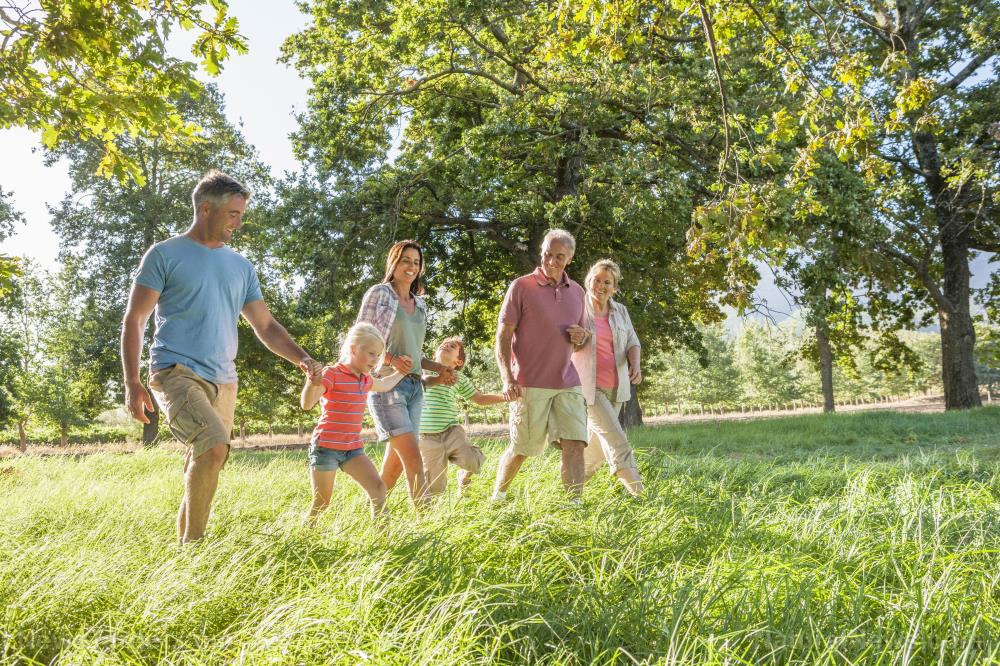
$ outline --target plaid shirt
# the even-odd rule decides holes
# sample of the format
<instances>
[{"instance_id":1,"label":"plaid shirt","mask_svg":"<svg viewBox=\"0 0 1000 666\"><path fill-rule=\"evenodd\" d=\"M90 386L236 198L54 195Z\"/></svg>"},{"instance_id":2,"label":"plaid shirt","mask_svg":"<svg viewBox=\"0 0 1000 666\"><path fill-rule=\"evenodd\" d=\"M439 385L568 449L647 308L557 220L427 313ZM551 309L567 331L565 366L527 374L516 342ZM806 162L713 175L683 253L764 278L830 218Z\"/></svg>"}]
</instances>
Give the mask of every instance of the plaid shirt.
<instances>
[{"instance_id":1,"label":"plaid shirt","mask_svg":"<svg viewBox=\"0 0 1000 666\"><path fill-rule=\"evenodd\" d=\"M364 295L356 323L366 322L375 326L385 341L388 337L394 322L399 302L399 298L390 284L386 283L379 283L370 288ZM420 296L414 295L416 305L422 312L426 322L426 305Z\"/></svg>"}]
</instances>

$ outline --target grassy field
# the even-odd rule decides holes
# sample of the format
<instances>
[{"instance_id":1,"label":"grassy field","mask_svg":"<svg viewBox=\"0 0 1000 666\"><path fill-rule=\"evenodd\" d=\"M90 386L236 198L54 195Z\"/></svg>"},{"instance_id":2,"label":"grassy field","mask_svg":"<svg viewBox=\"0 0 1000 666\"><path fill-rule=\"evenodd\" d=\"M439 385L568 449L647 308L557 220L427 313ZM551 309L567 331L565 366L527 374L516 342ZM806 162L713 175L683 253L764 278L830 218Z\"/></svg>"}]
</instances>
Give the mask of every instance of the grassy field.
<instances>
[{"instance_id":1,"label":"grassy field","mask_svg":"<svg viewBox=\"0 0 1000 666\"><path fill-rule=\"evenodd\" d=\"M5 461L0 473L0 659L5 663L370 663L374 664L807 663L923 664L988 663L1000 656L1000 408L957 414L861 414L803 416L771 421L660 427L633 432L638 460L650 488L647 502L630 501L603 473L587 486L583 507L562 500L555 454L526 465L505 505L487 502L501 441L485 442L490 466L463 502L442 501L423 516L414 515L398 487L390 501L392 518L385 526L371 523L359 488L339 478L332 508L312 532L300 520L309 500L304 453L236 453L226 468L206 541L183 550L174 544L173 519L181 488L179 455L171 451L95 455L73 460L29 457Z\"/></svg>"}]
</instances>

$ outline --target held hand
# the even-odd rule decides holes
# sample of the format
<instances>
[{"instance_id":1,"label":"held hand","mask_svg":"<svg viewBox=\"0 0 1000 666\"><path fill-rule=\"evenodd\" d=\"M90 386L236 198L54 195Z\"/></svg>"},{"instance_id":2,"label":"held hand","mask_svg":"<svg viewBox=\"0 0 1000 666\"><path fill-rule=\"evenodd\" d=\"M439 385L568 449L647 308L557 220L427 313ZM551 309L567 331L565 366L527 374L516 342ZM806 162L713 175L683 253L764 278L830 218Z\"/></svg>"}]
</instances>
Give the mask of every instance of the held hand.
<instances>
[{"instance_id":1,"label":"held hand","mask_svg":"<svg viewBox=\"0 0 1000 666\"><path fill-rule=\"evenodd\" d=\"M445 367L439 372L438 379L439 379L438 383L449 386L454 385L457 381L457 375L454 369L449 367Z\"/></svg>"},{"instance_id":2,"label":"held hand","mask_svg":"<svg viewBox=\"0 0 1000 666\"><path fill-rule=\"evenodd\" d=\"M577 325L572 325L567 328L567 333L572 344L579 347L586 342L589 334L587 330Z\"/></svg>"},{"instance_id":3,"label":"held hand","mask_svg":"<svg viewBox=\"0 0 1000 666\"><path fill-rule=\"evenodd\" d=\"M323 364L309 357L304 357L297 365L304 374L312 380L313 377L321 375L323 370Z\"/></svg>"},{"instance_id":4,"label":"held hand","mask_svg":"<svg viewBox=\"0 0 1000 666\"><path fill-rule=\"evenodd\" d=\"M632 384L640 384L642 380L642 375L640 367L637 365L633 365L629 364L629 379Z\"/></svg>"},{"instance_id":5,"label":"held hand","mask_svg":"<svg viewBox=\"0 0 1000 666\"><path fill-rule=\"evenodd\" d=\"M390 362L391 367L392 367L401 374L405 375L409 374L413 367L413 363L411 357L407 356L395 356L395 354Z\"/></svg>"},{"instance_id":6,"label":"held hand","mask_svg":"<svg viewBox=\"0 0 1000 666\"><path fill-rule=\"evenodd\" d=\"M125 384L125 400L127 408L132 417L146 425L150 422L145 412L154 412L154 407L151 398L143 385L139 382L130 382Z\"/></svg>"},{"instance_id":7,"label":"held hand","mask_svg":"<svg viewBox=\"0 0 1000 666\"><path fill-rule=\"evenodd\" d=\"M325 388L322 377L322 365L320 371L316 373L308 375L309 382L312 386Z\"/></svg>"},{"instance_id":8,"label":"held hand","mask_svg":"<svg viewBox=\"0 0 1000 666\"><path fill-rule=\"evenodd\" d=\"M523 388L514 380L504 381L504 385L502 395L507 402L515 401L521 397L523 393Z\"/></svg>"}]
</instances>

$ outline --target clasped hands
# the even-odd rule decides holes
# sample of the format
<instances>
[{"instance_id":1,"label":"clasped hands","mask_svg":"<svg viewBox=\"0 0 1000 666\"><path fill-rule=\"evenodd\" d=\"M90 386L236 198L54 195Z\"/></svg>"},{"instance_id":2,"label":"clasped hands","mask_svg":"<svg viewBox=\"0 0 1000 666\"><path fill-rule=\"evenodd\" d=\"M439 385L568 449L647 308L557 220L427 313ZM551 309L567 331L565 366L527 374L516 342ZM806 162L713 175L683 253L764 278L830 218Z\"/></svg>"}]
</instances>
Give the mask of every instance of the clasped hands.
<instances>
[{"instance_id":1,"label":"clasped hands","mask_svg":"<svg viewBox=\"0 0 1000 666\"><path fill-rule=\"evenodd\" d=\"M578 325L570 325L566 330L570 341L574 346L579 347L583 345L590 337L590 331Z\"/></svg>"}]
</instances>

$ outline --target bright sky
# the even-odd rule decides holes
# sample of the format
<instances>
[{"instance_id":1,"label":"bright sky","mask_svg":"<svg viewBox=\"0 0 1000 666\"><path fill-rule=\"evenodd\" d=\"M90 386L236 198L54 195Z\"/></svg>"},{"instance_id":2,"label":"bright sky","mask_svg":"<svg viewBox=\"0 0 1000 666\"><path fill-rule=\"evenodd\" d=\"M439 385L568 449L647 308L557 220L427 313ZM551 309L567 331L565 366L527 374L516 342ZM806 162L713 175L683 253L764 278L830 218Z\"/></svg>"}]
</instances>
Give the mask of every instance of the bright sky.
<instances>
[{"instance_id":1,"label":"bright sky","mask_svg":"<svg viewBox=\"0 0 1000 666\"><path fill-rule=\"evenodd\" d=\"M218 77L203 76L204 80L214 82L225 96L227 115L233 123L242 122L245 137L258 148L262 159L276 175L297 168L288 136L296 127L294 112L304 110L308 86L294 71L277 62L283 40L305 25L306 19L291 2L278 3L259 0L236 0L230 3L231 12L239 19L241 32L248 38L249 51L246 55L231 57ZM14 237L0 244L0 253L29 256L45 267L53 268L58 250L58 239L51 230L46 204L55 205L70 188L66 164L58 164L50 168L44 167L38 136L23 130L0 130L0 188L7 192L13 191L15 207L24 213L27 222ZM171 43L172 55L191 60L189 53L191 34L174 33Z\"/></svg>"},{"instance_id":2,"label":"bright sky","mask_svg":"<svg viewBox=\"0 0 1000 666\"><path fill-rule=\"evenodd\" d=\"M282 41L305 25L306 19L291 2L277 3L260 0L234 0L230 10L239 18L241 31L248 39L250 53L229 59L220 76L210 80L217 84L225 97L227 114L234 123L242 122L245 136L258 150L263 160L276 174L297 169L288 135L296 129L294 113L305 108L307 85L294 71L277 62ZM54 268L59 241L50 228L46 204L55 205L69 189L66 164L44 167L37 136L23 130L0 130L0 189L14 193L14 203L25 215L27 222L14 237L0 244L0 253L31 257L45 268ZM758 292L776 312L789 312L793 309L788 301L774 286L771 277L767 275ZM990 269L984 255L973 262L973 287L986 284ZM179 57L188 57L191 36L181 34L172 45L172 52Z\"/></svg>"}]
</instances>

